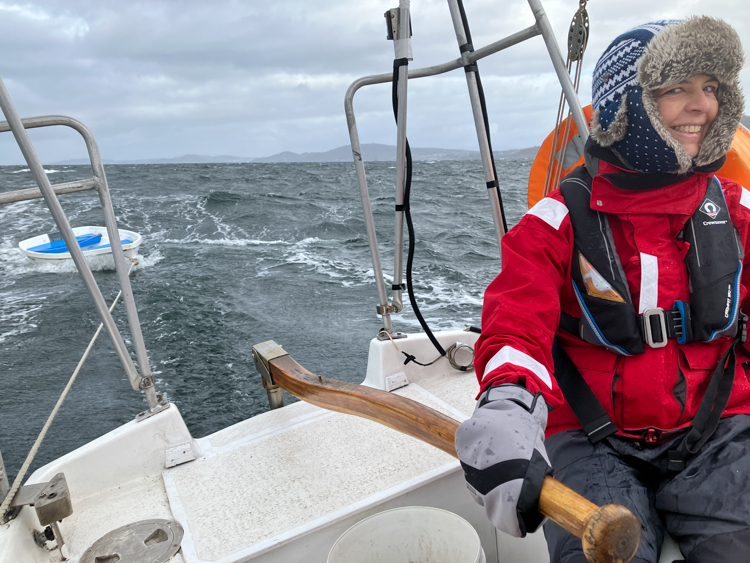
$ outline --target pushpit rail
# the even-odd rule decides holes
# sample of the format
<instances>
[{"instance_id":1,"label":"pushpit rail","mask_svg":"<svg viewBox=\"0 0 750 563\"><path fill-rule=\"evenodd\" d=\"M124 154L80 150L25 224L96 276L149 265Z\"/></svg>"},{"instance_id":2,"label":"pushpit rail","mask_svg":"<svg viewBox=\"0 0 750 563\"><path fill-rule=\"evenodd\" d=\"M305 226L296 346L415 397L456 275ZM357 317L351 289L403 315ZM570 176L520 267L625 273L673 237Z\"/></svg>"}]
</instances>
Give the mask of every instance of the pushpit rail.
<instances>
[{"instance_id":1,"label":"pushpit rail","mask_svg":"<svg viewBox=\"0 0 750 563\"><path fill-rule=\"evenodd\" d=\"M371 207L358 131L353 108L353 98L357 91L364 86L393 82L393 73L368 76L355 80L349 87L345 95L345 109L357 179L363 208L379 302L376 312L381 315L384 330L391 335L392 331L391 314L400 312L403 308L402 299L403 229L403 200L405 171L406 102L407 80L437 75L474 65L479 60L537 36L541 35L574 120L584 142L587 136L588 124L550 23L540 0L527 0L536 23L529 27L476 50L466 50L467 36L459 0L447 0L461 56L457 59L438 65L414 69L400 68L397 127L396 222L392 300L389 304ZM473 72L467 72L466 77L484 173L488 187L498 185L493 168L489 139L486 133L477 80ZM505 232L500 201L496 189L487 189L498 245ZM400 0L398 9L399 35L396 39L403 42L410 41L409 0ZM396 56L410 56L411 48L396 43Z\"/></svg>"},{"instance_id":2,"label":"pushpit rail","mask_svg":"<svg viewBox=\"0 0 750 563\"><path fill-rule=\"evenodd\" d=\"M9 192L0 194L0 204L43 198L67 247L113 345L133 389L144 393L148 404L148 412L140 414L141 419L166 407L156 392L129 278L129 265L123 252L116 219L98 146L91 131L79 121L69 117L54 115L20 119L2 80L0 78L0 107L7 121L0 122L0 132L12 132L38 188ZM99 196L123 299L138 366L133 361L88 264L85 259L57 196L61 194L82 191L95 189ZM70 127L81 135L85 143L94 176L88 180L51 185L26 131L26 129L61 125Z\"/></svg>"}]
</instances>

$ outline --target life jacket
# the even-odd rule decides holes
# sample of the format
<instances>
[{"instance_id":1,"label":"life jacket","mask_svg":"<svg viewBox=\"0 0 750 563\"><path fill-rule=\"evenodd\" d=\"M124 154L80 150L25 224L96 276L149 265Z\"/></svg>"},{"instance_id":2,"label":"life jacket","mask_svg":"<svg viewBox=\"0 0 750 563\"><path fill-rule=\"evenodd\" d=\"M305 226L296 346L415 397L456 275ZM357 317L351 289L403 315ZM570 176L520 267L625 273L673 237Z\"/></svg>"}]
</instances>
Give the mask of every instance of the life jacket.
<instances>
[{"instance_id":1,"label":"life jacket","mask_svg":"<svg viewBox=\"0 0 750 563\"><path fill-rule=\"evenodd\" d=\"M666 345L668 337L674 337L681 343L700 341L709 342L723 336L733 337L737 334L740 302L740 281L744 252L736 229L732 222L720 183L716 177L710 177L704 199L685 224L682 235L690 247L684 259L688 271L690 294L689 301L676 301L672 310L650 309L639 315L632 301L624 271L616 250L606 213L591 210L590 201L593 178L583 165L568 175L560 186L572 225L574 236L572 274L573 288L582 312L578 327L570 328L570 318L560 324L588 343L602 346L622 356L645 352L644 342L655 348Z\"/></svg>"},{"instance_id":2,"label":"life jacket","mask_svg":"<svg viewBox=\"0 0 750 563\"><path fill-rule=\"evenodd\" d=\"M740 282L744 252L735 227L731 221L721 185L715 177L710 177L705 196L685 225L681 235L690 246L685 258L689 281L689 302L677 301L673 310L649 309L639 316L633 305L625 275L616 250L606 214L590 209L590 199L593 180L584 166L576 169L561 182L561 191L568 209L574 235L572 282L582 313L580 321L563 313L560 326L588 342L605 347L618 354L629 355L645 352L644 341L653 347L665 346L669 337L676 337L679 343L714 340L722 336L736 337L740 323L742 333L720 359L692 423L677 447L668 452L667 470L676 473L684 469L687 459L695 455L714 432L729 400L734 379L736 343L745 341L747 318L739 312ZM556 338L552 350L556 380L592 444L616 433L618 429ZM649 443L648 433L641 437Z\"/></svg>"}]
</instances>

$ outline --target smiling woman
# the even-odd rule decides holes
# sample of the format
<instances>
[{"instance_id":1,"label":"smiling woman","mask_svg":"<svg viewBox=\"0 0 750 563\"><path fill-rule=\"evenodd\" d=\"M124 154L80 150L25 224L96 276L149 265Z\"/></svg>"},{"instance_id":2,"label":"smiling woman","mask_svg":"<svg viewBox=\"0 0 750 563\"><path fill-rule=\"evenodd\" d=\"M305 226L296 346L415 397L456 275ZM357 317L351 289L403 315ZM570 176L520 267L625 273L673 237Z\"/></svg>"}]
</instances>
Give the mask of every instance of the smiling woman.
<instances>
[{"instance_id":1,"label":"smiling woman","mask_svg":"<svg viewBox=\"0 0 750 563\"><path fill-rule=\"evenodd\" d=\"M701 144L718 113L719 104L716 95L719 85L718 80L711 76L701 74L686 79L677 84L669 85L656 91L657 107L663 124L674 139L678 141L688 154L694 158L699 154Z\"/></svg>"}]
</instances>

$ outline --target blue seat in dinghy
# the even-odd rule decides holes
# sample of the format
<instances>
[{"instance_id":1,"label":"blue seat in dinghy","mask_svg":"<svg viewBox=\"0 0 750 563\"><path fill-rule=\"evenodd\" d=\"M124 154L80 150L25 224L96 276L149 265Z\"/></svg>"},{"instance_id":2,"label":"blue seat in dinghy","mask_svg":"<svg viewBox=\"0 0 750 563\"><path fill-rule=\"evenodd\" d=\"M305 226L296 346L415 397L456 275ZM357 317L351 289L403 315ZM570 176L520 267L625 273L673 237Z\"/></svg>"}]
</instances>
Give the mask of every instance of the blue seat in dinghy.
<instances>
[{"instance_id":1,"label":"blue seat in dinghy","mask_svg":"<svg viewBox=\"0 0 750 563\"><path fill-rule=\"evenodd\" d=\"M56 240L27 249L30 251L44 253L61 253L69 251L63 239ZM102 235L101 233L97 234L90 234L77 236L76 240L80 248L85 248L97 244L101 241Z\"/></svg>"}]
</instances>

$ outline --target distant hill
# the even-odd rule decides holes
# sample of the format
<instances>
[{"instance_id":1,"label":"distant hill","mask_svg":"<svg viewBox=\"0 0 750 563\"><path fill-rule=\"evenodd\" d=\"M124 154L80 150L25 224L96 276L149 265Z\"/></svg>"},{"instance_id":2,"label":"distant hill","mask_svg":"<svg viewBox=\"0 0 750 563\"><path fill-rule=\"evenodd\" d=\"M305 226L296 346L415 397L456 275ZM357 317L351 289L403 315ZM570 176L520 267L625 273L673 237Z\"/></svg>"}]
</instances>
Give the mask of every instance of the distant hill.
<instances>
[{"instance_id":1,"label":"distant hill","mask_svg":"<svg viewBox=\"0 0 750 563\"><path fill-rule=\"evenodd\" d=\"M325 152L314 152L298 154L291 152L285 152L267 157L254 159L253 162L352 162L352 154L351 147L347 145ZM480 160L479 151L435 148L411 148L413 160ZM377 144L363 144L362 149L362 156L365 161L396 161L396 147L391 145ZM496 159L507 159L534 158L539 147L528 148L494 152Z\"/></svg>"},{"instance_id":2,"label":"distant hill","mask_svg":"<svg viewBox=\"0 0 750 563\"><path fill-rule=\"evenodd\" d=\"M352 162L352 156L351 148L347 145L323 152L309 152L301 154L287 151L263 158L252 158L227 155L212 156L200 155L185 155L174 158L147 159L137 160L118 160L104 159L104 164L165 164L188 163L272 163L325 162ZM412 148L411 152L414 160L426 161L431 160L480 160L479 151L433 148ZM391 145L377 144L363 144L362 148L363 160L368 161L396 161L396 147ZM504 159L526 159L535 157L539 147L501 151L494 151L495 158L499 160ZM87 159L75 159L53 164L66 165L89 164Z\"/></svg>"},{"instance_id":3,"label":"distant hill","mask_svg":"<svg viewBox=\"0 0 750 563\"><path fill-rule=\"evenodd\" d=\"M347 145L323 152L315 152L297 153L286 151L267 157L255 158L227 155L211 156L190 154L172 158L128 160L118 160L104 159L104 164L166 164L189 163L282 163L317 162L352 162L351 148ZM436 160L480 160L479 151L453 149L428 148L411 148L413 160L423 161ZM363 160L371 162L378 161L396 161L396 146L372 143L362 145ZM496 160L525 159L534 159L540 147L537 147L499 151L493 151ZM88 164L88 159L75 159L51 164L68 165ZM750 129L750 116L743 116L741 123Z\"/></svg>"}]
</instances>

